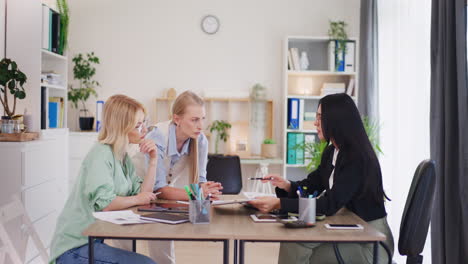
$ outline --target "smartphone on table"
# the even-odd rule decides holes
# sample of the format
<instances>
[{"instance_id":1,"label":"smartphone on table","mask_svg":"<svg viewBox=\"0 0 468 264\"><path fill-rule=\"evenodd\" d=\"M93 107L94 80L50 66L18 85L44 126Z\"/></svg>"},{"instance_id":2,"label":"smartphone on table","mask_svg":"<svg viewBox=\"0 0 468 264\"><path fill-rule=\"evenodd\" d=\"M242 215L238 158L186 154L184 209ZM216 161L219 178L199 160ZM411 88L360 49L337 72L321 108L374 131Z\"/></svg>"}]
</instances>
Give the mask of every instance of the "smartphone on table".
<instances>
[{"instance_id":1,"label":"smartphone on table","mask_svg":"<svg viewBox=\"0 0 468 264\"><path fill-rule=\"evenodd\" d=\"M327 229L345 230L362 230L363 228L363 226L359 224L328 224L328 223L324 225Z\"/></svg>"}]
</instances>

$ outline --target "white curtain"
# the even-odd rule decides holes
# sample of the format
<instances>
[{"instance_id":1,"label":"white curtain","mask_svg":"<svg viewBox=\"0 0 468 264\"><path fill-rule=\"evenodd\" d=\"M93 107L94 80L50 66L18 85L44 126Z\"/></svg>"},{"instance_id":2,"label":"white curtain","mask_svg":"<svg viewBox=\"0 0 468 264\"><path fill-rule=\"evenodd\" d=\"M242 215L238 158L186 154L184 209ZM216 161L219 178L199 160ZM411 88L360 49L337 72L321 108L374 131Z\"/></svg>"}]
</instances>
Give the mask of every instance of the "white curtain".
<instances>
[{"instance_id":1,"label":"white curtain","mask_svg":"<svg viewBox=\"0 0 468 264\"><path fill-rule=\"evenodd\" d=\"M381 146L384 153L380 157L384 181L384 189L393 201L387 202L388 220L395 239L395 253L394 260L400 263L405 263L405 259L398 254L397 247L401 218L409 189L415 170L419 162L430 157L429 134L430 90L430 34L431 2L426 0L379 0L378 4L379 28L379 97L381 132ZM430 238L428 237L423 253L424 263L431 263Z\"/></svg>"}]
</instances>

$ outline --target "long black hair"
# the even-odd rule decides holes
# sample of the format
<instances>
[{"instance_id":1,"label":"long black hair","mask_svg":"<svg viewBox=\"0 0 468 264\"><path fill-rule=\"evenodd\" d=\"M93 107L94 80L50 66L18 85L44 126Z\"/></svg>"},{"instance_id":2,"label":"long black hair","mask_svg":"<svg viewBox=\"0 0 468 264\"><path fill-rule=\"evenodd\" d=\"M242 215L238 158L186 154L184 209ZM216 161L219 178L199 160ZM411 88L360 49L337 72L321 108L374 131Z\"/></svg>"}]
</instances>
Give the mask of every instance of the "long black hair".
<instances>
[{"instance_id":1,"label":"long black hair","mask_svg":"<svg viewBox=\"0 0 468 264\"><path fill-rule=\"evenodd\" d=\"M344 151L351 162L361 160L364 170L364 183L362 195L369 194L373 197L376 202L381 201L384 197L388 199L383 189L381 169L375 152L366 133L361 117L355 103L349 95L342 93L325 96L318 102L321 107L321 125L324 138L328 143L332 139L338 147L340 151Z\"/></svg>"}]
</instances>

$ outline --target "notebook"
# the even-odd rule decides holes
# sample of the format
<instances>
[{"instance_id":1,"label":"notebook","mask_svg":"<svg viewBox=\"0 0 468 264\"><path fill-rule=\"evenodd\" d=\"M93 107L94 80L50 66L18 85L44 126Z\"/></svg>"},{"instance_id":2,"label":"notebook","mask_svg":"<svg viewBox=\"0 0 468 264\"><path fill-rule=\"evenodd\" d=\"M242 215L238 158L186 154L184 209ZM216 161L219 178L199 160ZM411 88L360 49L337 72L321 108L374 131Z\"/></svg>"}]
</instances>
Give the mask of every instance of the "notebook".
<instances>
[{"instance_id":1,"label":"notebook","mask_svg":"<svg viewBox=\"0 0 468 264\"><path fill-rule=\"evenodd\" d=\"M164 223L171 224L178 224L186 222L190 221L189 220L189 216L186 214L174 214L170 213L156 212L157 213L153 213L139 216L141 219L151 221Z\"/></svg>"}]
</instances>

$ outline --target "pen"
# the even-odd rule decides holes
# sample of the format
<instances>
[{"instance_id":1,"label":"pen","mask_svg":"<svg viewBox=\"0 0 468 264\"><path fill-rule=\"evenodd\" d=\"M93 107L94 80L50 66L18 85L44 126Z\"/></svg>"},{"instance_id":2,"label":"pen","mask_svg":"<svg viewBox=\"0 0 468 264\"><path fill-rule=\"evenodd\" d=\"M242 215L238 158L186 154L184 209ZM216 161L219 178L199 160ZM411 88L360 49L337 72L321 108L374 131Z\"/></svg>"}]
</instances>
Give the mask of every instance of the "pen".
<instances>
[{"instance_id":1,"label":"pen","mask_svg":"<svg viewBox=\"0 0 468 264\"><path fill-rule=\"evenodd\" d=\"M303 195L302 189L299 185L297 189L299 193L298 197L299 196L300 197L304 196Z\"/></svg>"},{"instance_id":2,"label":"pen","mask_svg":"<svg viewBox=\"0 0 468 264\"><path fill-rule=\"evenodd\" d=\"M273 180L273 177L268 178L256 177L251 177L247 179L250 180Z\"/></svg>"},{"instance_id":3,"label":"pen","mask_svg":"<svg viewBox=\"0 0 468 264\"><path fill-rule=\"evenodd\" d=\"M318 193L318 191L314 191L313 195L312 193L312 198L317 197Z\"/></svg>"},{"instance_id":4,"label":"pen","mask_svg":"<svg viewBox=\"0 0 468 264\"><path fill-rule=\"evenodd\" d=\"M189 187L187 186L188 185L184 186L184 188L189 198L189 200L195 200L195 198L191 192L190 191Z\"/></svg>"},{"instance_id":5,"label":"pen","mask_svg":"<svg viewBox=\"0 0 468 264\"><path fill-rule=\"evenodd\" d=\"M324 194L325 196L326 191L325 189L317 198L318 199L322 197Z\"/></svg>"},{"instance_id":6,"label":"pen","mask_svg":"<svg viewBox=\"0 0 468 264\"><path fill-rule=\"evenodd\" d=\"M153 194L158 195L162 193L163 192L157 192Z\"/></svg>"}]
</instances>

